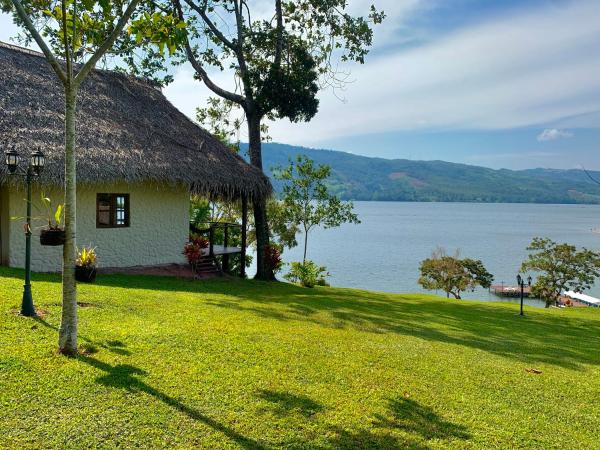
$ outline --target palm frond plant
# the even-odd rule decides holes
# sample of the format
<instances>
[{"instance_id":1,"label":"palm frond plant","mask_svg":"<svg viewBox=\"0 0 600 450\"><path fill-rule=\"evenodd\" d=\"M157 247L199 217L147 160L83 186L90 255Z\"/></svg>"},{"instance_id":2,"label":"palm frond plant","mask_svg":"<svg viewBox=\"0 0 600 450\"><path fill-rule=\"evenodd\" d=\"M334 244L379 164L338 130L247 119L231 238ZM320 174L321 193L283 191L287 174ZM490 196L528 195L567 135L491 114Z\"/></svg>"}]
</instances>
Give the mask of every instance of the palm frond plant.
<instances>
[{"instance_id":1,"label":"palm frond plant","mask_svg":"<svg viewBox=\"0 0 600 450\"><path fill-rule=\"evenodd\" d=\"M96 247L87 246L77 250L77 255L75 272L76 280L82 282L94 282L97 274L97 258Z\"/></svg>"},{"instance_id":2,"label":"palm frond plant","mask_svg":"<svg viewBox=\"0 0 600 450\"><path fill-rule=\"evenodd\" d=\"M42 209L45 214L45 220L47 223L47 228L42 229L40 233L40 245L55 246L63 245L65 241L64 218L64 204L59 204L55 207L54 207L50 198L41 193L40 207L37 209Z\"/></svg>"}]
</instances>

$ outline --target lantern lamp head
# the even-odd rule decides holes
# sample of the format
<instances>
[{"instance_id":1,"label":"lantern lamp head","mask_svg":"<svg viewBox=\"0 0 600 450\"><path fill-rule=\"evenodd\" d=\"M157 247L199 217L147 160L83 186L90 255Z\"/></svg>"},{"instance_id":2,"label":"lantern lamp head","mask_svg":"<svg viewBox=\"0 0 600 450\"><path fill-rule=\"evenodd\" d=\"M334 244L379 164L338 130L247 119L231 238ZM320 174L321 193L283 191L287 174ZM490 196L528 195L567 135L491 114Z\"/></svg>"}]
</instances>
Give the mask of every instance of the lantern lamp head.
<instances>
[{"instance_id":1,"label":"lantern lamp head","mask_svg":"<svg viewBox=\"0 0 600 450\"><path fill-rule=\"evenodd\" d=\"M20 157L17 151L14 148L5 152L5 162L8 168L9 172L9 173L14 174L17 170L20 161Z\"/></svg>"},{"instance_id":2,"label":"lantern lamp head","mask_svg":"<svg viewBox=\"0 0 600 450\"><path fill-rule=\"evenodd\" d=\"M523 280L520 274L518 274L517 277L517 281L518 285L521 285L523 281Z\"/></svg>"},{"instance_id":3,"label":"lantern lamp head","mask_svg":"<svg viewBox=\"0 0 600 450\"><path fill-rule=\"evenodd\" d=\"M45 155L40 151L42 150L38 149L31 154L30 164L35 174L39 176L45 165Z\"/></svg>"},{"instance_id":4,"label":"lantern lamp head","mask_svg":"<svg viewBox=\"0 0 600 450\"><path fill-rule=\"evenodd\" d=\"M532 282L532 278L530 275L528 278L528 285L531 286Z\"/></svg>"}]
</instances>

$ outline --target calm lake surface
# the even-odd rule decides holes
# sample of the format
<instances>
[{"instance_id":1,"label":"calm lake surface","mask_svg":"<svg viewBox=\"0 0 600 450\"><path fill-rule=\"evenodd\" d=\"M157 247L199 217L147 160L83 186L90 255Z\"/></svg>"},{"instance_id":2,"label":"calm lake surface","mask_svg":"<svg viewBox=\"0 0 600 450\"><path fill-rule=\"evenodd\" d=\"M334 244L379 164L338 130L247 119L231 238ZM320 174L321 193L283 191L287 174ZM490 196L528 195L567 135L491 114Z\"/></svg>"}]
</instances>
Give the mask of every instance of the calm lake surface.
<instances>
[{"instance_id":1,"label":"calm lake surface","mask_svg":"<svg viewBox=\"0 0 600 450\"><path fill-rule=\"evenodd\" d=\"M417 284L419 263L438 246L443 246L449 254L460 248L461 256L481 259L486 267L495 277L494 284L516 284L515 278L521 263L527 256L526 248L534 236L547 237L559 242L566 242L600 251L600 234L591 231L600 226L600 205L477 204L465 203L355 202L355 210L363 223L359 225L344 225L340 228L327 230L315 229L309 236L308 258L328 268L332 286L362 288L370 290L402 293L411 292L426 292ZM465 293L463 298L488 300L500 299L482 288L474 292ZM284 252L285 262L302 261L302 238L299 247ZM596 286L588 293L600 297L600 286ZM529 304L539 305L538 301L530 299Z\"/></svg>"}]
</instances>

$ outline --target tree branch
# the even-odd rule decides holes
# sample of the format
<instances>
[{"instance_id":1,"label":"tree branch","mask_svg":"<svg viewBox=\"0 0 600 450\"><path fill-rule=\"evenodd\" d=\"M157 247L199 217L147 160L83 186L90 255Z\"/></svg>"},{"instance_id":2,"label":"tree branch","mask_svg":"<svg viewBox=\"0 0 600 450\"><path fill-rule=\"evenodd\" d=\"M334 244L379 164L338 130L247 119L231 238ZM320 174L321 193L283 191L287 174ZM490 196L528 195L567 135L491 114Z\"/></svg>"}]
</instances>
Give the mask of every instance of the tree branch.
<instances>
[{"instance_id":1,"label":"tree branch","mask_svg":"<svg viewBox=\"0 0 600 450\"><path fill-rule=\"evenodd\" d=\"M20 19L22 20L28 32L29 32L40 48L51 66L56 73L63 85L67 86L68 82L67 76L56 59L52 52L46 44L41 36L34 26L24 8L19 0L11 0L14 6Z\"/></svg>"},{"instance_id":2,"label":"tree branch","mask_svg":"<svg viewBox=\"0 0 600 450\"><path fill-rule=\"evenodd\" d=\"M590 180L597 184L600 184L600 181L593 177L592 176L583 166L582 169L587 176Z\"/></svg>"},{"instance_id":3,"label":"tree branch","mask_svg":"<svg viewBox=\"0 0 600 450\"><path fill-rule=\"evenodd\" d=\"M72 82L73 76L73 63L71 51L69 41L67 34L67 21L66 2L61 0L62 22L63 42L65 55L67 75L67 79ZM75 19L73 16L73 23L75 23Z\"/></svg>"},{"instance_id":4,"label":"tree branch","mask_svg":"<svg viewBox=\"0 0 600 450\"><path fill-rule=\"evenodd\" d=\"M97 49L89 60L85 63L80 71L75 77L74 83L75 87L79 86L89 73L95 66L98 61L112 46L119 35L122 31L134 12L140 0L132 0L125 12L121 17L113 30L101 46Z\"/></svg>"},{"instance_id":5,"label":"tree branch","mask_svg":"<svg viewBox=\"0 0 600 450\"><path fill-rule=\"evenodd\" d=\"M249 8L246 0L241 0L241 6L245 7L248 15L248 27L251 33L252 33L252 22L250 8Z\"/></svg>"},{"instance_id":6,"label":"tree branch","mask_svg":"<svg viewBox=\"0 0 600 450\"><path fill-rule=\"evenodd\" d=\"M201 8L191 0L185 0L189 7L196 11L200 15L211 31L217 38L223 42L223 44L233 51L236 51L235 45L223 34L209 18L206 13L206 0Z\"/></svg>"},{"instance_id":7,"label":"tree branch","mask_svg":"<svg viewBox=\"0 0 600 450\"><path fill-rule=\"evenodd\" d=\"M276 49L274 63L278 69L281 64L282 53L283 45L283 20L282 5L281 0L276 0L275 4L276 8L277 35Z\"/></svg>"},{"instance_id":8,"label":"tree branch","mask_svg":"<svg viewBox=\"0 0 600 450\"><path fill-rule=\"evenodd\" d=\"M242 96L224 89L215 84L210 78L202 65L195 56L193 51L190 45L189 40L186 35L185 42L185 47L187 58L194 69L208 88L213 92L221 97L238 104L244 107L246 104L246 99ZM177 10L178 14L180 20L184 21L183 11L179 0L173 0Z\"/></svg>"},{"instance_id":9,"label":"tree branch","mask_svg":"<svg viewBox=\"0 0 600 450\"><path fill-rule=\"evenodd\" d=\"M239 6L237 0L234 0L234 7L236 19L237 35L237 48L235 51L239 66L241 76L244 81L244 87L247 98L252 99L253 96L248 77L248 70L244 54L244 41L245 39L243 31L243 15L241 9L241 0Z\"/></svg>"}]
</instances>

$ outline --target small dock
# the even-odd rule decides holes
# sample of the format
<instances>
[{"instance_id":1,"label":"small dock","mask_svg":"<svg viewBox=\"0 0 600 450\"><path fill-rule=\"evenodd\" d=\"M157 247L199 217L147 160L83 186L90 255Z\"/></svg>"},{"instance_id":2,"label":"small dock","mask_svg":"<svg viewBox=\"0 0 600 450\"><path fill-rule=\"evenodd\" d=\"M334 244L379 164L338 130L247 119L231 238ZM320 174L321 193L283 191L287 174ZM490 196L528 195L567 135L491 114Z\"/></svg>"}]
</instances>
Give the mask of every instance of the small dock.
<instances>
[{"instance_id":1,"label":"small dock","mask_svg":"<svg viewBox=\"0 0 600 450\"><path fill-rule=\"evenodd\" d=\"M507 297L520 297L521 293L521 288L518 286L513 286L501 284L502 285L493 285L490 289L495 295ZM531 293L531 289L530 286L524 286L523 293L524 297L529 297Z\"/></svg>"},{"instance_id":2,"label":"small dock","mask_svg":"<svg viewBox=\"0 0 600 450\"><path fill-rule=\"evenodd\" d=\"M600 308L600 299L585 294L572 291L566 291L561 299L562 304L569 301L573 304L577 305L578 304L582 306L593 307Z\"/></svg>"}]
</instances>

